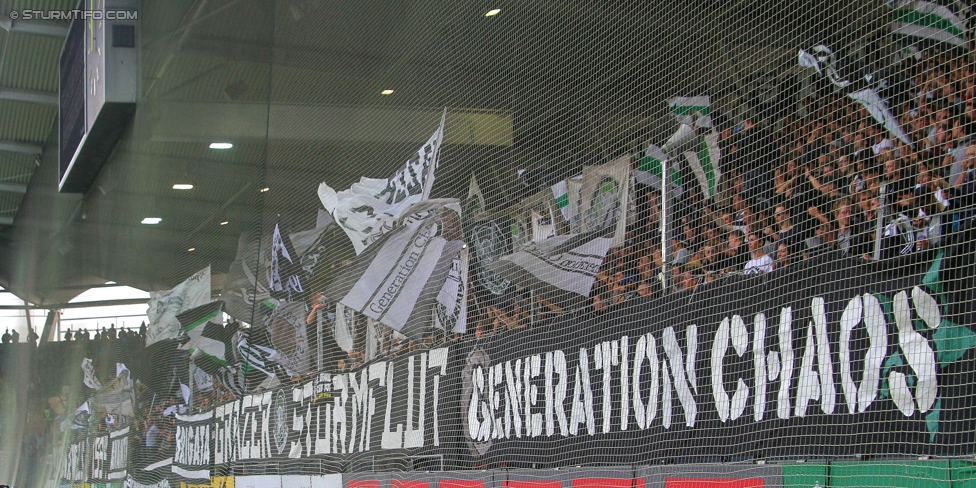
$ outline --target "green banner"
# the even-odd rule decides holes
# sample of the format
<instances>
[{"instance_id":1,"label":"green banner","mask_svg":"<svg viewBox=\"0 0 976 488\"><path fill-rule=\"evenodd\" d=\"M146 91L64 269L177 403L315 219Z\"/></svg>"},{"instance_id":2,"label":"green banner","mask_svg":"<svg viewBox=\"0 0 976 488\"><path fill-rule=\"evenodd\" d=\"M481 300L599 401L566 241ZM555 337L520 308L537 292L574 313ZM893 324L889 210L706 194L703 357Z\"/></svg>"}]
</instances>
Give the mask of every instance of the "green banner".
<instances>
[{"instance_id":1,"label":"green banner","mask_svg":"<svg viewBox=\"0 0 976 488\"><path fill-rule=\"evenodd\" d=\"M899 461L895 462L839 462L831 463L829 467L829 487L853 487L866 488L870 487L887 488L949 488L951 485L949 477L949 466L947 461Z\"/></svg>"},{"instance_id":2,"label":"green banner","mask_svg":"<svg viewBox=\"0 0 976 488\"><path fill-rule=\"evenodd\" d=\"M784 488L823 488L828 486L827 480L828 466L825 464L807 463L782 464L783 474L783 480Z\"/></svg>"}]
</instances>

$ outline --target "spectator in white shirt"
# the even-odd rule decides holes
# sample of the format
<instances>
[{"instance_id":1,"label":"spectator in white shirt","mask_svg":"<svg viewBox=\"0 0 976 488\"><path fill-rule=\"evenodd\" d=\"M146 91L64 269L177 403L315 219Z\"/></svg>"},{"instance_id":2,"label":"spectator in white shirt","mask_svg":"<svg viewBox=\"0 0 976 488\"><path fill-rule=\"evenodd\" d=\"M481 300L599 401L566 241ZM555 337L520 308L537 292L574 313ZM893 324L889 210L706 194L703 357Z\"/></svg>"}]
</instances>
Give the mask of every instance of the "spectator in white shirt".
<instances>
[{"instance_id":1,"label":"spectator in white shirt","mask_svg":"<svg viewBox=\"0 0 976 488\"><path fill-rule=\"evenodd\" d=\"M750 233L747 238L751 258L746 264L744 268L745 274L759 274L772 272L774 268L774 260L764 252L763 247L764 242L757 233Z\"/></svg>"}]
</instances>

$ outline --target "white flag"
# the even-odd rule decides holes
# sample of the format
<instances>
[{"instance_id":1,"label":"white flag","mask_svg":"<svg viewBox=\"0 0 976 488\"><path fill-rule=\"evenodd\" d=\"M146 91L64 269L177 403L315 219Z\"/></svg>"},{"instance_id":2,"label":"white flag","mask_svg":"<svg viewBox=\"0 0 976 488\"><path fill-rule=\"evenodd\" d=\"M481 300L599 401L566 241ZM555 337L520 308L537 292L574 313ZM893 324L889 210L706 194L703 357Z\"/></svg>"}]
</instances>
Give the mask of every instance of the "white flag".
<instances>
[{"instance_id":1,"label":"white flag","mask_svg":"<svg viewBox=\"0 0 976 488\"><path fill-rule=\"evenodd\" d=\"M318 195L322 203L350 238L357 254L394 227L397 220L409 206L427 199L433 185L440 147L442 143L446 108L438 128L423 146L409 158L404 167L390 178L378 179L364 177L348 189L338 192L323 182L319 185Z\"/></svg>"},{"instance_id":2,"label":"white flag","mask_svg":"<svg viewBox=\"0 0 976 488\"><path fill-rule=\"evenodd\" d=\"M103 387L98 379L97 380L91 358L84 358L81 365L84 373L84 377L83 381L86 386L95 390L99 390Z\"/></svg>"},{"instance_id":3,"label":"white flag","mask_svg":"<svg viewBox=\"0 0 976 488\"><path fill-rule=\"evenodd\" d=\"M825 76L838 88L844 88L850 84L849 80L842 79L836 67L837 62L836 57L832 50L828 47L821 44L812 48L810 53L800 48L798 55L798 62L801 67L806 67L814 69L819 73Z\"/></svg>"},{"instance_id":4,"label":"white flag","mask_svg":"<svg viewBox=\"0 0 976 488\"><path fill-rule=\"evenodd\" d=\"M551 237L556 235L556 230L553 215L550 213L546 215L541 214L535 210L531 210L532 242L540 242Z\"/></svg>"},{"instance_id":5,"label":"white flag","mask_svg":"<svg viewBox=\"0 0 976 488\"><path fill-rule=\"evenodd\" d=\"M150 321L146 336L146 346L150 345L161 340L177 338L183 334L183 328L176 316L180 313L209 303L211 298L211 269L208 265L171 290L158 292L150 292L150 299L147 314Z\"/></svg>"},{"instance_id":6,"label":"white flag","mask_svg":"<svg viewBox=\"0 0 976 488\"><path fill-rule=\"evenodd\" d=\"M467 312L469 261L469 251L468 247L463 247L454 259L446 279L437 296L437 303L434 308L433 317L435 328L456 333L466 333Z\"/></svg>"},{"instance_id":7,"label":"white flag","mask_svg":"<svg viewBox=\"0 0 976 488\"><path fill-rule=\"evenodd\" d=\"M693 151L687 151L683 154L698 182L702 191L702 196L707 199L714 197L717 192L717 187L721 174L719 167L721 155L718 143L718 134L710 133L700 137L700 148L697 152Z\"/></svg>"},{"instance_id":8,"label":"white flag","mask_svg":"<svg viewBox=\"0 0 976 488\"><path fill-rule=\"evenodd\" d=\"M614 246L624 245L627 220L626 214L628 206L630 181L630 155L624 155L609 163L598 166L583 166L583 176L579 189L579 212L580 218L575 228L572 229L573 233L582 234L610 227L614 228L612 237Z\"/></svg>"},{"instance_id":9,"label":"white flag","mask_svg":"<svg viewBox=\"0 0 976 488\"><path fill-rule=\"evenodd\" d=\"M460 205L458 201L445 199L426 202L413 206L395 230L384 235L361 254L333 282L325 292L325 296L340 303L414 339L422 339L432 331L431 317L438 293L446 280L453 261L464 245L460 222Z\"/></svg>"},{"instance_id":10,"label":"white flag","mask_svg":"<svg viewBox=\"0 0 976 488\"><path fill-rule=\"evenodd\" d=\"M881 123L891 134L910 146L913 145L911 140L894 117L883 100L875 90L869 88L855 92L850 93L849 97L863 105L877 122Z\"/></svg>"},{"instance_id":11,"label":"white flag","mask_svg":"<svg viewBox=\"0 0 976 488\"><path fill-rule=\"evenodd\" d=\"M464 219L467 221L477 220L481 218L486 214L487 210L485 198L476 179L474 174L472 174L463 212Z\"/></svg>"},{"instance_id":12,"label":"white flag","mask_svg":"<svg viewBox=\"0 0 976 488\"><path fill-rule=\"evenodd\" d=\"M554 302L560 302L576 297L589 295L597 273L612 243L612 238L603 237L608 231L601 230L580 235L576 234L552 237L540 243L532 243L517 252L503 257L490 265L490 270L506 278L520 283L541 293L542 297Z\"/></svg>"},{"instance_id":13,"label":"white flag","mask_svg":"<svg viewBox=\"0 0 976 488\"><path fill-rule=\"evenodd\" d=\"M350 351L354 349L354 311L345 306L340 303L336 303L336 308L333 331L334 339L341 350L346 351Z\"/></svg>"}]
</instances>

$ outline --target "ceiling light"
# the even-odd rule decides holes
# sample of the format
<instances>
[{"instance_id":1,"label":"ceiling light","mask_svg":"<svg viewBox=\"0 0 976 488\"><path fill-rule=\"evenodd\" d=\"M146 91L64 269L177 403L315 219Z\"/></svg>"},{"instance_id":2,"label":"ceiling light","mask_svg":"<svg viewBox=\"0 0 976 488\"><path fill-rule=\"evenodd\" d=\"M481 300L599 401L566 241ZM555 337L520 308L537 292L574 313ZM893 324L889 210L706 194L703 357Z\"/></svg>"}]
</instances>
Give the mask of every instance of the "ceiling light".
<instances>
[{"instance_id":1,"label":"ceiling light","mask_svg":"<svg viewBox=\"0 0 976 488\"><path fill-rule=\"evenodd\" d=\"M109 281L105 282L105 285L114 285L117 283L114 281Z\"/></svg>"},{"instance_id":2,"label":"ceiling light","mask_svg":"<svg viewBox=\"0 0 976 488\"><path fill-rule=\"evenodd\" d=\"M195 247L192 247L187 250L188 252L192 252L196 250Z\"/></svg>"},{"instance_id":3,"label":"ceiling light","mask_svg":"<svg viewBox=\"0 0 976 488\"><path fill-rule=\"evenodd\" d=\"M161 222L163 218L155 217L145 217L141 222L142 224L151 225L155 225Z\"/></svg>"},{"instance_id":4,"label":"ceiling light","mask_svg":"<svg viewBox=\"0 0 976 488\"><path fill-rule=\"evenodd\" d=\"M191 184L187 183L177 183L179 184L175 184L171 187L175 190L189 190L195 187Z\"/></svg>"},{"instance_id":5,"label":"ceiling light","mask_svg":"<svg viewBox=\"0 0 976 488\"><path fill-rule=\"evenodd\" d=\"M219 225L223 226L228 224L229 222L227 221L223 221L222 223L221 221Z\"/></svg>"},{"instance_id":6,"label":"ceiling light","mask_svg":"<svg viewBox=\"0 0 976 488\"><path fill-rule=\"evenodd\" d=\"M381 95L390 95L394 93L394 90L390 89L386 89L382 91L381 90Z\"/></svg>"},{"instance_id":7,"label":"ceiling light","mask_svg":"<svg viewBox=\"0 0 976 488\"><path fill-rule=\"evenodd\" d=\"M259 191L262 193L266 192L270 190L270 188L266 187L262 188Z\"/></svg>"},{"instance_id":8,"label":"ceiling light","mask_svg":"<svg viewBox=\"0 0 976 488\"><path fill-rule=\"evenodd\" d=\"M209 148L212 149L229 149L233 147L233 143L219 142L215 142L210 144Z\"/></svg>"},{"instance_id":9,"label":"ceiling light","mask_svg":"<svg viewBox=\"0 0 976 488\"><path fill-rule=\"evenodd\" d=\"M492 9L485 14L486 17L489 17L497 15L500 13L500 9Z\"/></svg>"}]
</instances>

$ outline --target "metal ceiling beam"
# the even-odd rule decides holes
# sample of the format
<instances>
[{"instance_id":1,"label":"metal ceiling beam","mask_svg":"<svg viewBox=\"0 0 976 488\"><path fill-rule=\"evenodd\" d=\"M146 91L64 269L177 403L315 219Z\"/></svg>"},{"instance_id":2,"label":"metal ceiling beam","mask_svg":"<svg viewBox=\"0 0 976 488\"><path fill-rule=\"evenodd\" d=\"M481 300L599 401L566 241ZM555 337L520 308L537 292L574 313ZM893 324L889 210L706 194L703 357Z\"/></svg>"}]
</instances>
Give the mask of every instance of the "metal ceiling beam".
<instances>
[{"instance_id":1,"label":"metal ceiling beam","mask_svg":"<svg viewBox=\"0 0 976 488\"><path fill-rule=\"evenodd\" d=\"M14 152L18 153L33 154L41 154L43 145L39 143L29 143L16 141L0 140L0 151Z\"/></svg>"},{"instance_id":2,"label":"metal ceiling beam","mask_svg":"<svg viewBox=\"0 0 976 488\"><path fill-rule=\"evenodd\" d=\"M222 140L233 141L297 141L374 142L406 143L423 142L438 124L443 111L439 108L417 108L401 107L248 103L198 102L169 102L159 106L155 124L151 130L150 140L154 142L191 142L206 143ZM508 111L464 108L452 108L446 116L444 143L495 146L511 146L513 142L513 117Z\"/></svg>"},{"instance_id":3,"label":"metal ceiling beam","mask_svg":"<svg viewBox=\"0 0 976 488\"><path fill-rule=\"evenodd\" d=\"M4 183L0 183L0 192L6 192L26 194L27 190L27 184Z\"/></svg>"},{"instance_id":4,"label":"metal ceiling beam","mask_svg":"<svg viewBox=\"0 0 976 488\"><path fill-rule=\"evenodd\" d=\"M59 104L59 98L57 93L53 92L26 90L4 87L0 87L0 100L7 100L58 106Z\"/></svg>"},{"instance_id":5,"label":"metal ceiling beam","mask_svg":"<svg viewBox=\"0 0 976 488\"><path fill-rule=\"evenodd\" d=\"M15 32L27 34L54 37L66 37L68 32L68 26L64 26L42 22L30 21L23 21L21 20L15 21L8 18L0 19L0 28L10 32Z\"/></svg>"},{"instance_id":6,"label":"metal ceiling beam","mask_svg":"<svg viewBox=\"0 0 976 488\"><path fill-rule=\"evenodd\" d=\"M4 305L0 306L0 310L37 310L41 309L48 310L58 310L107 306L134 305L146 304L149 299L117 299L115 300L103 300L87 302L63 303L59 303L43 305Z\"/></svg>"}]
</instances>

